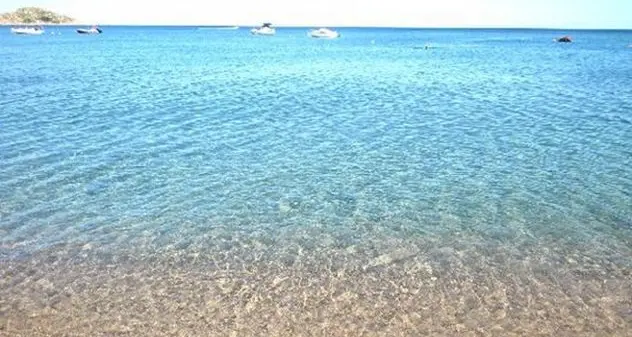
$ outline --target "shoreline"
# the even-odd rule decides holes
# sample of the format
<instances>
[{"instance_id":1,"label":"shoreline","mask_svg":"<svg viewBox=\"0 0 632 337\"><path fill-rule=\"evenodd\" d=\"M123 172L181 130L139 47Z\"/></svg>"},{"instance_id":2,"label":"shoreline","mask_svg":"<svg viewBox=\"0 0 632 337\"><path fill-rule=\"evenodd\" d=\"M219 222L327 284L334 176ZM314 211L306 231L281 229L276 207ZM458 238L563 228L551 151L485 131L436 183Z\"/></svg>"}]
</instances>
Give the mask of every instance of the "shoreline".
<instances>
[{"instance_id":1,"label":"shoreline","mask_svg":"<svg viewBox=\"0 0 632 337\"><path fill-rule=\"evenodd\" d=\"M129 334L136 336L201 335L226 335L253 336L262 334L280 336L314 335L318 336L469 335L498 336L550 335L565 336L626 336L632 327L632 277L627 264L618 265L600 248L593 245L534 241L504 243L470 234L436 237L396 235L373 227L357 227L354 244L313 225L288 232L260 233L234 232L221 228L212 229L204 235L203 246L168 241L151 247L127 246L123 249L112 249L87 243L61 244L20 259L3 260L0 269L0 330L18 336Z\"/></svg>"},{"instance_id":2,"label":"shoreline","mask_svg":"<svg viewBox=\"0 0 632 337\"><path fill-rule=\"evenodd\" d=\"M54 23L0 23L0 26L69 26L84 25L80 23L60 23L62 24Z\"/></svg>"}]
</instances>

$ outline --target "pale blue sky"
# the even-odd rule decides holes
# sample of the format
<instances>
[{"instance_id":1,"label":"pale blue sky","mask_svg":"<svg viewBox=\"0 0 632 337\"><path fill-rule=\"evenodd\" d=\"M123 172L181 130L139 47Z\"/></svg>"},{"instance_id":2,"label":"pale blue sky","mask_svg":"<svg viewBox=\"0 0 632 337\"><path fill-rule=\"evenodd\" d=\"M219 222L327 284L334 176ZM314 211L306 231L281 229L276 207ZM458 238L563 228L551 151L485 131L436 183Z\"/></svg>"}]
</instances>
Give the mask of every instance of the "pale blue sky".
<instances>
[{"instance_id":1,"label":"pale blue sky","mask_svg":"<svg viewBox=\"0 0 632 337\"><path fill-rule=\"evenodd\" d=\"M518 27L553 28L632 28L632 0L431 0L280 0L228 0L222 1L200 0L1 0L0 12L10 11L23 6L41 6L70 15L85 23L114 24L140 24L241 25L248 26L271 21L278 25L324 26L396 26L419 27Z\"/></svg>"}]
</instances>

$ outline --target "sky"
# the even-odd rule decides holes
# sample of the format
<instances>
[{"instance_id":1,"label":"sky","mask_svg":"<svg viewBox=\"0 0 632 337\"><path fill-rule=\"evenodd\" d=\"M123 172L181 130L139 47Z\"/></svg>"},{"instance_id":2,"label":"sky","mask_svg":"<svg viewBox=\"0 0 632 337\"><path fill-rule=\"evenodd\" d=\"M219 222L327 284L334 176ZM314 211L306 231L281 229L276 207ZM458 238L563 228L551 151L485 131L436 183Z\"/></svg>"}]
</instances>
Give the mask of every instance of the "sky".
<instances>
[{"instance_id":1,"label":"sky","mask_svg":"<svg viewBox=\"0 0 632 337\"><path fill-rule=\"evenodd\" d=\"M39 6L74 17L80 22L88 24L145 24L168 25L230 25L251 26L270 21L278 26L376 26L399 27L491 27L534 28L632 29L632 0L411 0L223 0L15 0L1 0L0 12L11 11L23 6Z\"/></svg>"}]
</instances>

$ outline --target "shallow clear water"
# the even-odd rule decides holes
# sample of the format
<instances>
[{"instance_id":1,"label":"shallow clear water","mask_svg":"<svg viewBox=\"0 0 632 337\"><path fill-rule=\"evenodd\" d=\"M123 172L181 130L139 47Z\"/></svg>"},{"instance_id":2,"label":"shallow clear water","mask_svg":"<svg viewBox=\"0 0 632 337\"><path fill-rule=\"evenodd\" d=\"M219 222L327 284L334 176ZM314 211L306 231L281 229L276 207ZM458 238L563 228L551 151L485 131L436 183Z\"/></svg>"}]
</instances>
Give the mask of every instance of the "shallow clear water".
<instances>
[{"instance_id":1,"label":"shallow clear water","mask_svg":"<svg viewBox=\"0 0 632 337\"><path fill-rule=\"evenodd\" d=\"M274 38L250 36L246 30L199 30L194 27L105 27L103 36L78 36L69 28L50 28L39 37L12 36L7 29L0 33L0 255L10 280L0 285L9 305L40 294L27 286L30 275L14 276L24 263L37 267L38 280L53 277L66 285L114 260L121 270L145 271L135 286L155 284L157 276L148 269L153 264L196 270L198 276L231 271L222 283L241 284L244 276L235 272L235 265L260 272L259 284L329 268L355 270L358 274L344 286L324 280L335 291L372 279L370 273L378 273L375 289L401 279L408 264L426 270L437 294L463 304L447 288L448 280L469 280L478 286L496 276L500 280L518 279L516 287L534 293L543 289L527 286L556 279L545 287L578 292L557 298L571 309L559 317L572 317L578 303L565 301L586 293L586 282L612 279L617 288L601 288L593 298L610 298L609 306L583 303L608 319L583 324L598 333L625 331L632 320L632 101L632 31L574 31L575 44L555 44L552 39L567 32L532 30L453 30L341 29L341 40L309 40L304 29L280 29ZM491 318L471 317L461 322L467 331ZM528 331L526 318L513 316L514 331ZM1 311L7 318L38 310L14 308ZM293 292L312 293L322 285L294 285ZM63 268L50 263L51 255L70 264ZM389 329L376 325L367 330L389 334ZM223 332L245 331L228 324ZM217 301L238 312L242 306ZM334 323L329 333L343 334ZM491 292L491 284L477 293ZM109 288L121 279L113 276Z\"/></svg>"}]
</instances>

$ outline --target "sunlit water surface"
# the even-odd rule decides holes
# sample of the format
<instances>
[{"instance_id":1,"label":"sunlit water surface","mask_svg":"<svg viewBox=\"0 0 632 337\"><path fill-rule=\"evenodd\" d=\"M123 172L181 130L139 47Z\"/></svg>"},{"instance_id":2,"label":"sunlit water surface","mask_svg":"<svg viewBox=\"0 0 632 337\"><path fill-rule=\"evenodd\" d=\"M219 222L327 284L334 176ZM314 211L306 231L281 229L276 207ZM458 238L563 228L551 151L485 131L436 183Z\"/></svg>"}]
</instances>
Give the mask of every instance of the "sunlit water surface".
<instances>
[{"instance_id":1,"label":"sunlit water surface","mask_svg":"<svg viewBox=\"0 0 632 337\"><path fill-rule=\"evenodd\" d=\"M623 336L632 331L632 53L632 32L577 31L572 44L555 44L551 39L567 32L531 30L450 30L342 29L339 40L310 40L305 29L282 29L272 38L250 36L247 30L147 27L105 27L101 36L78 36L68 27L49 27L45 36L27 37L0 32L0 334L27 336L66 334L91 336L146 335L374 335Z\"/></svg>"}]
</instances>

